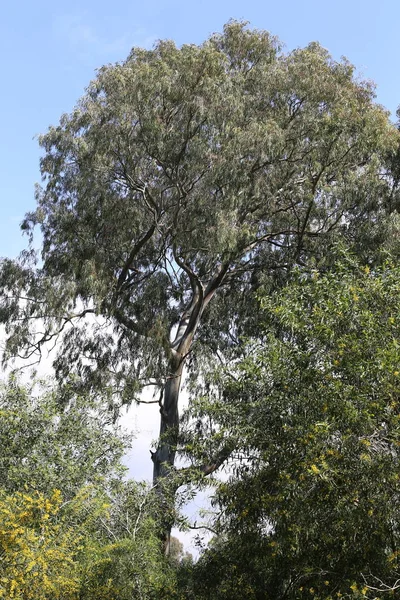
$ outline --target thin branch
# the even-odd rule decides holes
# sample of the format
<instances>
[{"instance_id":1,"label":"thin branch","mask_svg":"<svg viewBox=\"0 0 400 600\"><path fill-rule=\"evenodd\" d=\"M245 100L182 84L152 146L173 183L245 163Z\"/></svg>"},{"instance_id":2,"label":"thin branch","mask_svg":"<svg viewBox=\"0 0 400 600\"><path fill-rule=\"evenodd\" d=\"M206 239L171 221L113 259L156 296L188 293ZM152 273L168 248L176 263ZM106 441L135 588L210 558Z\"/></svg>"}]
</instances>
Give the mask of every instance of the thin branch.
<instances>
[{"instance_id":1,"label":"thin branch","mask_svg":"<svg viewBox=\"0 0 400 600\"><path fill-rule=\"evenodd\" d=\"M179 483L179 486L190 482L196 478L199 474L199 473L205 476L209 476L218 470L227 459L231 456L232 452L231 447L227 447L222 449L220 453L213 461L205 463L201 465L194 465L177 470L177 474L180 476L182 483Z\"/></svg>"},{"instance_id":2,"label":"thin branch","mask_svg":"<svg viewBox=\"0 0 400 600\"><path fill-rule=\"evenodd\" d=\"M129 271L133 266L133 262L135 258L140 251L153 235L156 227L156 223L154 223L143 236L138 241L134 246L131 251L124 265L118 278L117 285L117 291L119 291L126 278Z\"/></svg>"},{"instance_id":3,"label":"thin branch","mask_svg":"<svg viewBox=\"0 0 400 600\"><path fill-rule=\"evenodd\" d=\"M214 529L211 527L207 525L188 525L188 528L192 530L199 530L203 529L207 530L216 535L218 535L218 532Z\"/></svg>"}]
</instances>

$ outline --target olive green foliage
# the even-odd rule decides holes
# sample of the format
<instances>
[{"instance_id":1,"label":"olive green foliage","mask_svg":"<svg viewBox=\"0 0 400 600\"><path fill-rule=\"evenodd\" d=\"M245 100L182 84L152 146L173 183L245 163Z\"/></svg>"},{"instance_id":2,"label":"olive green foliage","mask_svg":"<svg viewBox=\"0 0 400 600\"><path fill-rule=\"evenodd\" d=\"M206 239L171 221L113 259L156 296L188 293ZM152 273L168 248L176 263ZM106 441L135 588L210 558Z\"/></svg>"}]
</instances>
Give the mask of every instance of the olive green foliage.
<instances>
[{"instance_id":1,"label":"olive green foliage","mask_svg":"<svg viewBox=\"0 0 400 600\"><path fill-rule=\"evenodd\" d=\"M158 498L148 486L131 481L119 485L108 500L106 517L95 520L89 536L89 542L80 560L83 571L81 578L80 598L87 600L105 600L109 598L116 600L130 600L134 598L141 600L151 600L174 599L176 592L176 577L173 567L165 557L162 544L160 540L157 514Z\"/></svg>"},{"instance_id":2,"label":"olive green foliage","mask_svg":"<svg viewBox=\"0 0 400 600\"><path fill-rule=\"evenodd\" d=\"M63 328L63 341L58 344L57 375L67 379L74 369L84 383L110 392L118 390L123 401L130 402L149 379L162 386L171 371L171 353L178 350L185 357L204 311L207 326L201 332L202 341L210 348L226 342L233 323L240 329L252 284L250 275L262 272L265 276L315 255L320 256L334 235L343 235L354 244L361 236L365 244L379 236L386 211L395 205L391 179L382 176L386 158L396 150L399 137L386 112L374 103L374 87L355 78L353 66L346 61L337 62L316 42L285 55L276 39L264 31L252 30L242 23L233 22L201 45L176 46L172 42L160 41L153 50L133 49L125 63L103 67L73 111L41 137L43 187L37 189L37 209L27 216L23 226L30 234L38 224L43 235L42 262L38 268L25 253L21 264L4 261L0 282L3 292L1 318L7 325L6 359L20 350L39 354L43 344ZM90 313L103 317L78 328L71 325ZM39 336L32 324L34 317L42 318L45 334ZM211 311L206 307L221 287L220 300ZM171 333L179 322L179 336L171 344Z\"/></svg>"},{"instance_id":3,"label":"olive green foliage","mask_svg":"<svg viewBox=\"0 0 400 600\"><path fill-rule=\"evenodd\" d=\"M304 598L383 598L399 577L400 457L400 268L390 263L376 270L354 264L345 259L333 272L325 274L297 272L292 281L279 295L260 296L266 323L259 340L247 342L247 358L219 376L225 394L207 405L207 412L213 415L215 437L231 438L236 450L235 473L228 482L219 484L216 499L221 511L214 526L221 533L199 561L197 585L204 591L197 598L299 599Z\"/></svg>"},{"instance_id":4,"label":"olive green foliage","mask_svg":"<svg viewBox=\"0 0 400 600\"><path fill-rule=\"evenodd\" d=\"M153 480L164 497L166 543L174 520L173 498L178 487L201 474L211 475L226 459L232 447L221 445L217 454L178 473L174 464L179 440L179 402L182 373L185 366L195 382L220 351L226 356L236 349L239 336L254 331L254 292L265 279L272 285L285 279L294 265L318 264L329 257L329 247L338 237L364 255L383 242L389 215L398 205L397 178L389 176L400 138L387 113L374 102L374 86L357 78L348 60L335 61L317 42L285 54L269 32L249 29L245 23L231 22L201 45L175 46L173 42L161 41L151 50L134 48L124 63L102 67L73 111L40 137L42 185L36 189L37 208L26 216L22 227L33 240L35 226L40 228L42 241L40 262L32 245L17 261L3 260L0 270L0 319L6 329L5 360L18 356L40 359L44 345L57 345L54 366L58 381L69 384L63 394L101 390L102 399L117 412L121 404L138 400L144 385L153 384L160 394L160 436L153 456Z\"/></svg>"},{"instance_id":5,"label":"olive green foliage","mask_svg":"<svg viewBox=\"0 0 400 600\"><path fill-rule=\"evenodd\" d=\"M39 360L44 347L56 346L55 374L64 387L56 396L65 409L58 413L51 392L41 404L11 387L2 395L0 434L5 447L1 462L6 500L13 507L25 484L37 491L40 502L51 501L54 486L71 507L87 482L92 483L94 509L81 555L76 557L79 598L165 598L174 593L175 583L170 564L162 559L158 535L168 536L175 517L175 492L180 485L212 475L230 456L237 458L236 478L218 488L218 500L224 509L216 526L223 533L193 572L202 574L193 597L222 598L293 598L356 594L376 576L389 583L396 568L397 468L396 373L396 269L360 273L356 268L318 278L318 269L333 267L332 244L339 239L367 262L376 248L391 247L386 232L396 230L398 132L374 98L374 86L359 80L347 60L336 61L316 42L287 54L268 32L249 29L245 23L231 22L201 45L176 46L163 40L151 50L134 48L124 63L102 67L73 111L40 138L42 184L36 191L37 207L22 222L32 244L17 260L0 262L0 320L6 331L4 362L17 356ZM144 385L152 384L160 394L160 439L153 455L155 491L114 481L122 445L96 411L101 403L118 412L120 405L139 399ZM194 406L180 437L179 398L183 368L187 367L196 391L217 359L237 359L245 351L249 356L220 378L224 399ZM267 327L260 332L256 292L267 288L263 302ZM289 279L295 266L302 269L281 297L265 298ZM174 466L177 449L192 462L183 469ZM42 245L39 257L33 242L35 226L40 228ZM187 566L181 596L188 595L192 568ZM103 516L97 510L105 496L110 507ZM243 347L243 335L257 339ZM61 505L53 519L65 518ZM87 399L101 392L97 404Z\"/></svg>"}]
</instances>

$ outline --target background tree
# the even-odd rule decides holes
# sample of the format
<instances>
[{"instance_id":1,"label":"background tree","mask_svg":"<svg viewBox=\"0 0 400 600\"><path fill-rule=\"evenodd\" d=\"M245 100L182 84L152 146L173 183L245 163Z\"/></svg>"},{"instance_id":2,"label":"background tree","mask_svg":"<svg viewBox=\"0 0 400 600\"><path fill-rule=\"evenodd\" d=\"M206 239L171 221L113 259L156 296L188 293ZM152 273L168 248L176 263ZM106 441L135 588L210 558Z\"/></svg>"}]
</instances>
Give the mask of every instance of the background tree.
<instances>
[{"instance_id":1,"label":"background tree","mask_svg":"<svg viewBox=\"0 0 400 600\"><path fill-rule=\"evenodd\" d=\"M120 461L130 444L130 437L120 432L120 428L112 424L109 413L102 411L91 398L72 398L68 406L61 411L56 392L48 385L22 386L14 377L0 388L0 439L1 443L0 472L0 597L22 600L38 599L89 600L127 600L133 597L143 600L174 597L176 584L174 568L163 556L156 493L147 485L123 480L126 470Z\"/></svg>"},{"instance_id":2,"label":"background tree","mask_svg":"<svg viewBox=\"0 0 400 600\"><path fill-rule=\"evenodd\" d=\"M390 263L374 271L346 259L332 272L320 277L316 271L311 278L299 270L293 280L281 293L262 298L266 325L259 338L248 342L245 359L218 376L223 395L199 401L198 410L212 416L215 444L219 447L221 438L230 439L236 450L234 473L229 481L219 485L217 496L219 511L214 528L222 534L199 561L196 582L197 598L297 599L302 598L379 598L398 584L399 575L400 447L399 407L400 377L400 269ZM196 449L211 443L212 432L208 431L197 442Z\"/></svg>"},{"instance_id":3,"label":"background tree","mask_svg":"<svg viewBox=\"0 0 400 600\"><path fill-rule=\"evenodd\" d=\"M48 384L24 386L15 377L0 385L0 444L2 449L0 459L0 486L10 494L28 488L48 495L54 489L61 490L64 500L72 498L83 485L94 484L108 486L112 485L113 480L118 481L126 470L121 463L121 458L130 446L132 436L123 432L120 427L112 424L109 413L96 409L95 402L88 397L73 397L67 409L61 410L56 391Z\"/></svg>"},{"instance_id":4,"label":"background tree","mask_svg":"<svg viewBox=\"0 0 400 600\"><path fill-rule=\"evenodd\" d=\"M396 205L391 182L385 175L385 159L397 146L398 136L385 111L375 104L372 86L354 78L353 67L346 61L336 62L317 43L285 55L267 32L248 29L244 23L230 22L221 35L214 35L202 45L186 45L179 49L171 42L159 42L152 51L134 49L124 63L102 68L75 109L39 140L45 152L40 164L45 186L37 189L38 208L22 224L31 235L36 224L40 226L43 243L40 263L35 263L28 251L19 263L4 260L0 280L3 291L1 316L8 334L5 358L19 354L29 357L39 354L44 343L60 339L55 367L58 378L68 380L73 371L84 388L102 388L114 406L137 399L143 385L151 383L160 391L160 439L153 456L155 481L161 489L173 472L179 423L178 402L183 368L189 355L194 370L205 353L225 346L247 327L251 295L261 275L284 274L294 265L321 258L334 237L341 235L356 246L362 237L364 246L379 241L383 216ZM230 449L225 449L208 464L197 464L197 470L209 474L222 463ZM190 475L187 469L172 483L172 491ZM172 525L166 502L166 531ZM32 324L36 318L41 320L40 332ZM203 318L207 326L198 329Z\"/></svg>"},{"instance_id":5,"label":"background tree","mask_svg":"<svg viewBox=\"0 0 400 600\"><path fill-rule=\"evenodd\" d=\"M81 489L66 503L58 489L45 494L26 489L9 495L0 489L0 597L19 600L129 600L134 597L142 600L176 598L175 575L173 568L165 559L159 538L151 492L144 487L131 482L127 484L120 482L118 503L106 496L103 491L92 486Z\"/></svg>"},{"instance_id":6,"label":"background tree","mask_svg":"<svg viewBox=\"0 0 400 600\"><path fill-rule=\"evenodd\" d=\"M176 564L170 562L165 556L163 545L160 540L160 520L158 515L159 501L156 491L148 485L131 481L125 482L121 481L108 497L105 505L108 513L104 516L95 513L87 530L86 543L79 557L80 569L80 600L107 600L111 597L116 600L129 600L134 597L140 600L177 600L177 588Z\"/></svg>"}]
</instances>

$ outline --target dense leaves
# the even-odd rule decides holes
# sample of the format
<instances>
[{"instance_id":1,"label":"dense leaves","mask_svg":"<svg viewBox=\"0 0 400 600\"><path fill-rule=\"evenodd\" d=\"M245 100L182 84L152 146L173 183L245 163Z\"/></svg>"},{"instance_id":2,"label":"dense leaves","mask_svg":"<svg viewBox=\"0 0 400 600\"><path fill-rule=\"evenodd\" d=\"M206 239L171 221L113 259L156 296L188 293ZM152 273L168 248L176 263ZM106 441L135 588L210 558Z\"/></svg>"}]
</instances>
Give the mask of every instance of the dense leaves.
<instances>
[{"instance_id":1,"label":"dense leaves","mask_svg":"<svg viewBox=\"0 0 400 600\"><path fill-rule=\"evenodd\" d=\"M170 597L175 591L175 577L172 567L165 559L159 537L160 527L156 494L147 485L122 480L125 470L120 460L131 439L111 423L109 415L100 413L95 405L78 397L61 411L54 390L38 383L32 389L22 386L14 377L2 385L0 400L1 477L0 492L0 597L22 600L129 600L133 597L143 600Z\"/></svg>"},{"instance_id":2,"label":"dense leaves","mask_svg":"<svg viewBox=\"0 0 400 600\"><path fill-rule=\"evenodd\" d=\"M54 490L50 496L26 490L9 495L0 493L0 598L22 600L129 600L134 597L142 600L168 598L175 594L175 577L172 569L163 556L157 532L156 521L149 508L151 497L148 490L132 483L124 489L118 502L106 497L93 487L83 488L68 502L64 502L60 490Z\"/></svg>"},{"instance_id":3,"label":"dense leaves","mask_svg":"<svg viewBox=\"0 0 400 600\"><path fill-rule=\"evenodd\" d=\"M47 493L53 489L61 490L65 499L75 494L83 485L91 483L101 484L105 479L109 482L120 477L124 470L120 461L132 438L111 422L109 414L96 412L95 405L86 397L75 397L68 406L61 411L56 393L50 386L37 383L31 387L23 385L13 378L6 384L2 384L0 390L0 438L1 450L0 463L1 487L11 493L22 489L26 486L37 491Z\"/></svg>"},{"instance_id":4,"label":"dense leaves","mask_svg":"<svg viewBox=\"0 0 400 600\"><path fill-rule=\"evenodd\" d=\"M60 491L55 490L49 499L38 493L32 494L17 492L10 496L2 494L0 498L0 597L28 600L33 600L38 598L75 599L79 588L75 558L79 551L81 540L79 533L71 524L66 527L63 521L57 521L56 517L59 512L61 501Z\"/></svg>"},{"instance_id":5,"label":"dense leaves","mask_svg":"<svg viewBox=\"0 0 400 600\"><path fill-rule=\"evenodd\" d=\"M134 48L125 62L101 68L74 110L40 138L42 183L36 191L37 209L27 215L22 225L32 243L16 262L4 258L0 270L0 320L6 331L4 359L40 360L43 348L56 347L54 366L60 389L35 396L13 380L1 390L0 596L20 599L111 600L174 598L289 600L376 597L398 586L399 520L399 269L382 259L388 251L398 254L398 132L374 98L373 86L356 78L347 60L336 61L316 42L286 54L269 33L250 29L243 23L231 22L199 46L158 42L152 51ZM120 458L126 444L113 425L121 404L139 401L144 385L152 385L159 394L161 435L154 453L154 487L121 480ZM199 483L231 459L231 478L216 487L216 536L195 567L175 541L167 542L177 515L176 491L182 484ZM179 417L179 395L184 366L191 378L192 403L182 424ZM359 258L335 261L334 249L345 247ZM34 227L41 229L41 254L34 252ZM169 561L162 556L162 537L173 554ZM178 469L174 463L177 450L188 462Z\"/></svg>"},{"instance_id":6,"label":"dense leaves","mask_svg":"<svg viewBox=\"0 0 400 600\"><path fill-rule=\"evenodd\" d=\"M237 453L234 477L219 486L217 498L222 510L215 525L221 533L221 539L203 556L199 567L207 598L292 598L381 597L374 588L383 593L398 580L400 485L400 421L399 412L400 372L400 270L391 264L377 271L342 263L335 272L319 277L316 271L311 277L299 271L294 280L281 294L262 298L266 322L263 341L248 342L248 357L223 376L224 396L210 405L218 435L232 436Z\"/></svg>"}]
</instances>

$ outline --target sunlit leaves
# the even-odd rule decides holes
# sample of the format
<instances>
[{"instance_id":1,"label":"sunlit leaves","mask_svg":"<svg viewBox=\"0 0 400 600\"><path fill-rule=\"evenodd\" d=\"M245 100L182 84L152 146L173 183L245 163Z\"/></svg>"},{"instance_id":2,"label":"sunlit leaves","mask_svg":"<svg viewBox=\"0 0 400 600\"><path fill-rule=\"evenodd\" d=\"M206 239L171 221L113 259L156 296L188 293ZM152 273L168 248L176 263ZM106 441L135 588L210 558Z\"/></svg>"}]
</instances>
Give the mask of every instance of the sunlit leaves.
<instances>
[{"instance_id":1,"label":"sunlit leaves","mask_svg":"<svg viewBox=\"0 0 400 600\"><path fill-rule=\"evenodd\" d=\"M215 426L230 432L238 450L235 474L228 483L221 484L217 497L223 509L218 524L221 531L221 556L205 553L204 564L214 568L214 561L233 561L243 581L258 580L255 590L264 589L267 598L324 598L337 596L375 597L370 587L380 579L389 587L397 580L398 566L397 561L400 479L399 362L400 270L391 262L378 269L370 269L344 257L335 270L322 275L299 271L280 294L261 296L268 333L263 342L255 340L247 345L248 359L227 369L219 382L225 391L221 399L214 402ZM256 569L247 561L242 565L240 556L251 552L259 561ZM224 578L218 578L211 585L222 585Z\"/></svg>"},{"instance_id":2,"label":"sunlit leaves","mask_svg":"<svg viewBox=\"0 0 400 600\"><path fill-rule=\"evenodd\" d=\"M221 268L224 274L218 284L221 300L213 313L212 302L203 315L208 325L196 334L208 348L226 344L232 329L245 330L253 279L286 273L292 264L322 257L332 239L339 234L352 243L379 243L393 183L386 173L386 160L397 148L398 135L382 108L375 104L372 85L356 80L353 67L345 60L337 62L317 42L285 55L276 39L267 32L249 28L245 23L231 22L201 45L175 46L173 42L160 41L153 50L134 49L124 63L102 67L75 109L39 139L45 153L41 162L43 187L37 189L37 209L27 216L22 227L32 234L36 224L43 234L42 263L29 270L5 261L1 281L5 290L0 317L8 326L7 358L21 351L37 355L46 340L65 342L57 360L57 375L65 381L73 370L89 386L120 392L124 403L136 397L144 380L165 381L169 366L171 333L193 297L193 282L188 275L190 269L206 289ZM96 315L98 325L79 331L83 316ZM41 339L31 326L35 318L43 318L45 334ZM29 301L19 302L23 289ZM124 394L124 381L128 381L129 393ZM183 259L186 271L177 264ZM61 328L65 337L55 336Z\"/></svg>"},{"instance_id":3,"label":"sunlit leaves","mask_svg":"<svg viewBox=\"0 0 400 600\"><path fill-rule=\"evenodd\" d=\"M0 461L1 487L9 492L21 490L25 484L33 489L46 493L54 488L61 489L65 498L69 498L84 484L111 480L120 476L123 471L120 460L130 441L130 437L111 424L110 414L98 412L88 397L74 397L68 406L61 407L57 393L48 385L43 387L38 383L32 387L24 386L13 378L6 384L0 386L0 442L2 447Z\"/></svg>"}]
</instances>

